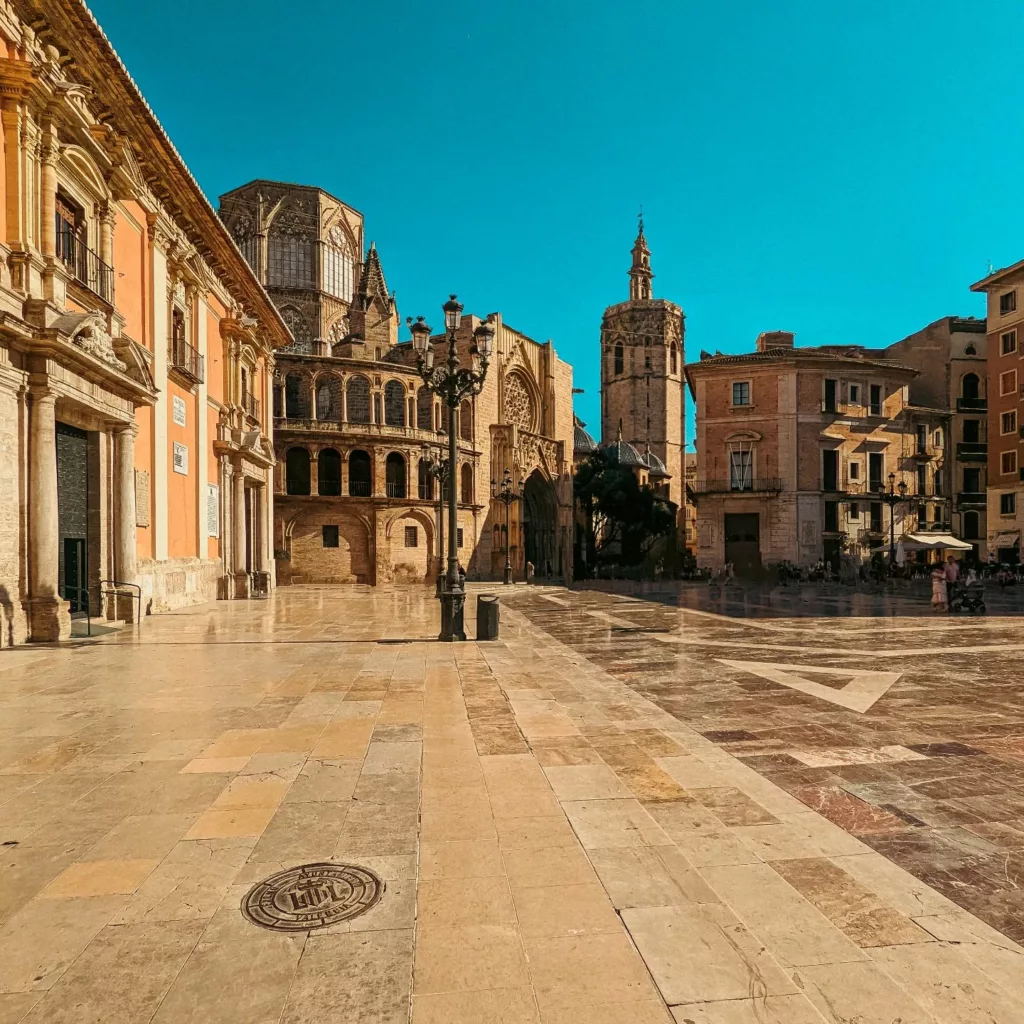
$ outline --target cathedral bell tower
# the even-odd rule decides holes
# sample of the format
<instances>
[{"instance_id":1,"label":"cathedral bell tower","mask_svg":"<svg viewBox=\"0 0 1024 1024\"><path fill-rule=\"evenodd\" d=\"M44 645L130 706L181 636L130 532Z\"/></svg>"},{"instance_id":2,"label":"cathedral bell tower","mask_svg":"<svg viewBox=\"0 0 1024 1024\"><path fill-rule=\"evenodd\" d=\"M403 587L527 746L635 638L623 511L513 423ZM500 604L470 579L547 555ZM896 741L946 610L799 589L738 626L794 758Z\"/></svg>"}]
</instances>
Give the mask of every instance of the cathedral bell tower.
<instances>
[{"instance_id":1,"label":"cathedral bell tower","mask_svg":"<svg viewBox=\"0 0 1024 1024\"><path fill-rule=\"evenodd\" d=\"M637 236L633 247L628 301L607 307L601 323L602 439L606 444L617 435L621 423L621 436L639 451L648 449L664 463L670 476L668 497L682 509L684 502L685 394L684 375L684 315L680 305L653 297L651 259L641 214Z\"/></svg>"}]
</instances>

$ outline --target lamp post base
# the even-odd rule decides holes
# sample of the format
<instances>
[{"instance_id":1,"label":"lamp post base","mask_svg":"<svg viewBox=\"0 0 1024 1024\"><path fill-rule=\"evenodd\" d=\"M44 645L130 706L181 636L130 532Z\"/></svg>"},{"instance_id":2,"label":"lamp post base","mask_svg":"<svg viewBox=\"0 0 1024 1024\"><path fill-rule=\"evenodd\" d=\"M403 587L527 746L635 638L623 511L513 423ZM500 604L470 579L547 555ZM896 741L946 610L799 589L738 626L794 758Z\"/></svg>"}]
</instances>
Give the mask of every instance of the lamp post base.
<instances>
[{"instance_id":1,"label":"lamp post base","mask_svg":"<svg viewBox=\"0 0 1024 1024\"><path fill-rule=\"evenodd\" d=\"M504 569L503 576L503 581L504 585L508 585L512 584L513 571L511 565L506 565Z\"/></svg>"},{"instance_id":2,"label":"lamp post base","mask_svg":"<svg viewBox=\"0 0 1024 1024\"><path fill-rule=\"evenodd\" d=\"M442 642L460 642L466 640L464 625L465 594L460 585L446 589L440 596L441 610L441 630L437 639Z\"/></svg>"}]
</instances>

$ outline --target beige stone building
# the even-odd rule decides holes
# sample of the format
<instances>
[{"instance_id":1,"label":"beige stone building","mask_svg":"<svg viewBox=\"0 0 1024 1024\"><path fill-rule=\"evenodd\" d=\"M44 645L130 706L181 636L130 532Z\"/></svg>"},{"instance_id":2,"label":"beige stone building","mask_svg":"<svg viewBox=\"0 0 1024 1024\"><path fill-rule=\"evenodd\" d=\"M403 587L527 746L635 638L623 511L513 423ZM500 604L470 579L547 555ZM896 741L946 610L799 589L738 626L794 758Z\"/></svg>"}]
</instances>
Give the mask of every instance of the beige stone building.
<instances>
[{"instance_id":1,"label":"beige stone building","mask_svg":"<svg viewBox=\"0 0 1024 1024\"><path fill-rule=\"evenodd\" d=\"M995 272L972 286L972 290L986 294L987 312L987 373L983 375L980 399L987 399L987 543L989 551L1000 561L1015 563L1020 560L1021 535L1024 530L1024 410L1021 405L1024 389L1024 260Z\"/></svg>"},{"instance_id":2,"label":"beige stone building","mask_svg":"<svg viewBox=\"0 0 1024 1024\"><path fill-rule=\"evenodd\" d=\"M760 334L753 353L727 356L705 354L685 369L697 413L697 473L691 489L697 509L697 555L700 565L718 570L731 561L739 573L784 560L806 565L824 557L838 567L841 552L860 560L889 539L889 511L877 498L878 488L903 481L912 499L896 507L895 536L925 528L934 532L949 531L948 416L945 411L912 405L910 389L918 371L858 345L795 348L793 334L779 331Z\"/></svg>"},{"instance_id":3,"label":"beige stone building","mask_svg":"<svg viewBox=\"0 0 1024 1024\"><path fill-rule=\"evenodd\" d=\"M684 493L685 500L684 509L684 535L685 547L690 554L697 555L697 508L693 500L694 487L697 477L697 452L684 452L684 480L685 484Z\"/></svg>"},{"instance_id":4,"label":"beige stone building","mask_svg":"<svg viewBox=\"0 0 1024 1024\"><path fill-rule=\"evenodd\" d=\"M144 612L248 593L253 573L269 573L272 450L267 417L273 348L290 340L287 330L84 3L79 0L17 1L0 5L2 143L0 154L0 645L67 638L73 616L135 616L133 602L107 597L112 580L140 586Z\"/></svg>"},{"instance_id":5,"label":"beige stone building","mask_svg":"<svg viewBox=\"0 0 1024 1024\"><path fill-rule=\"evenodd\" d=\"M987 468L989 431L987 421L987 353L989 349L985 319L946 316L884 350L885 358L916 369L919 373L910 384L910 399L915 408L932 410L947 417L949 435L944 462L949 471L948 494L951 501L951 531L957 537L972 544L976 558L985 558L987 551Z\"/></svg>"},{"instance_id":6,"label":"beige stone building","mask_svg":"<svg viewBox=\"0 0 1024 1024\"><path fill-rule=\"evenodd\" d=\"M256 180L221 197L220 214L295 337L295 344L279 353L274 394L275 444L277 459L274 541L279 581L381 584L431 580L438 570L437 485L427 471L429 456L447 446L446 411L419 379L410 342L399 342L399 316L374 244L365 249L363 217L357 211L322 190ZM455 474L460 558L471 578L500 578L508 545L515 574L521 578L528 560L539 573L572 577L572 368L558 357L551 342L539 343L510 327L497 312L494 351L482 393L464 402L458 415L459 461ZM507 532L504 505L491 498L491 479L500 480L507 468L515 482L524 480L523 499L512 506ZM466 314L459 332L459 350L466 366L478 317Z\"/></svg>"},{"instance_id":7,"label":"beige stone building","mask_svg":"<svg viewBox=\"0 0 1024 1024\"><path fill-rule=\"evenodd\" d=\"M685 425L684 342L684 317L682 309L673 302L653 297L653 276L650 257L641 219L632 254L628 300L606 308L601 325L601 433L604 446L621 439L632 447L645 461L662 483L667 485L669 498L681 510L685 501L684 474Z\"/></svg>"}]
</instances>

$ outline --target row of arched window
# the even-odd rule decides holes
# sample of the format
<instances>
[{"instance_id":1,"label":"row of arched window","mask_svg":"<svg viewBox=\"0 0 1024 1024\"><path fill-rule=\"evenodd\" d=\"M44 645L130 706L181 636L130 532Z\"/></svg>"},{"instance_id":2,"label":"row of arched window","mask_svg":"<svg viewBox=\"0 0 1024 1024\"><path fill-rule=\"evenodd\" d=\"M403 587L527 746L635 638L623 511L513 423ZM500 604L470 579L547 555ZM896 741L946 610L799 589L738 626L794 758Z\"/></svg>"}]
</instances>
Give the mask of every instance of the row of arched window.
<instances>
[{"instance_id":1,"label":"row of arched window","mask_svg":"<svg viewBox=\"0 0 1024 1024\"><path fill-rule=\"evenodd\" d=\"M314 386L305 374L291 373L286 376L283 388L275 388L275 416L298 419L314 419L330 422L364 423L381 422L391 426L446 431L446 423L434 424L434 395L424 386L418 389L414 404L406 402L407 386L397 379L388 381L380 398L372 394L369 379L361 375L351 375L345 385L340 378L332 373L318 375ZM459 438L470 441L473 437L473 412L471 403L466 399L457 413Z\"/></svg>"},{"instance_id":2,"label":"row of arched window","mask_svg":"<svg viewBox=\"0 0 1024 1024\"><path fill-rule=\"evenodd\" d=\"M285 461L286 477L286 493L290 495L310 495L312 491L312 457L306 448L294 447L288 450ZM342 496L342 455L334 448L324 448L316 455L317 479L316 494L323 496ZM373 464L370 454L363 450L353 450L348 457L348 495L354 497L370 497L373 493ZM391 498L407 498L407 465L405 457L397 452L390 452L385 461L385 482L384 493ZM435 500L437 495L436 481L429 473L429 461L421 459L418 464L417 495L421 500ZM460 501L464 504L474 503L472 465L462 464L460 471Z\"/></svg>"}]
</instances>

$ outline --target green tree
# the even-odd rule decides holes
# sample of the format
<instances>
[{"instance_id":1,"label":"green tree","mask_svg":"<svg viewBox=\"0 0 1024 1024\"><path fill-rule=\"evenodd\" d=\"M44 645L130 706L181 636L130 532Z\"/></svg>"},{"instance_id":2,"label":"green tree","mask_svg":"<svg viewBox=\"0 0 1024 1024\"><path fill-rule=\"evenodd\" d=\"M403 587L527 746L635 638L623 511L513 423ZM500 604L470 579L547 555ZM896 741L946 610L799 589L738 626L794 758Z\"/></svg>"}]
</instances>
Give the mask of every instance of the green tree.
<instances>
[{"instance_id":1,"label":"green tree","mask_svg":"<svg viewBox=\"0 0 1024 1024\"><path fill-rule=\"evenodd\" d=\"M641 486L634 472L609 458L603 449L587 457L578 467L574 479L574 494L584 520L589 567L601 562L615 562L627 566L640 565L652 545L660 538L670 533L675 526L676 510L675 505L659 495L648 485Z\"/></svg>"}]
</instances>

